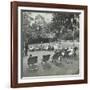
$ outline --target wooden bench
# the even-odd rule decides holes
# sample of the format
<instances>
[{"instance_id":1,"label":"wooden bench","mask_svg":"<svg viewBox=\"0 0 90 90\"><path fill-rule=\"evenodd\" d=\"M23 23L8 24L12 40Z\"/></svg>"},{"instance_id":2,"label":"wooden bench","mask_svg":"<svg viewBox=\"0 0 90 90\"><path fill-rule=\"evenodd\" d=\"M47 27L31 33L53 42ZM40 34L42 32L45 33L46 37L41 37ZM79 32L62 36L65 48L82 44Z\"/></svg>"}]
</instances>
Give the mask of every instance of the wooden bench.
<instances>
[{"instance_id":1,"label":"wooden bench","mask_svg":"<svg viewBox=\"0 0 90 90\"><path fill-rule=\"evenodd\" d=\"M38 70L38 65L36 65L38 61L38 57L36 56L32 56L28 58L28 62L29 70L34 71Z\"/></svg>"},{"instance_id":2,"label":"wooden bench","mask_svg":"<svg viewBox=\"0 0 90 90\"><path fill-rule=\"evenodd\" d=\"M50 55L43 55L43 57L42 62L46 62L50 59Z\"/></svg>"}]
</instances>

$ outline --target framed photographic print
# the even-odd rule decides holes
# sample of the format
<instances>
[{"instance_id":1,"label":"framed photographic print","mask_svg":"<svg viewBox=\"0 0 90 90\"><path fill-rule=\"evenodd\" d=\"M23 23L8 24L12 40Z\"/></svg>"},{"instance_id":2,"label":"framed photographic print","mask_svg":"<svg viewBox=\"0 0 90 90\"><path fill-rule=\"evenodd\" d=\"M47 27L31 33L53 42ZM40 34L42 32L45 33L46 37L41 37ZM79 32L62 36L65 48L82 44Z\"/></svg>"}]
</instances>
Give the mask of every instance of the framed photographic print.
<instances>
[{"instance_id":1,"label":"framed photographic print","mask_svg":"<svg viewBox=\"0 0 90 90\"><path fill-rule=\"evenodd\" d=\"M11 87L15 88L18 87L27 87L42 86L59 85L72 84L87 83L87 6L77 5L56 4L44 3L23 2L18 2L15 1L11 2Z\"/></svg>"}]
</instances>

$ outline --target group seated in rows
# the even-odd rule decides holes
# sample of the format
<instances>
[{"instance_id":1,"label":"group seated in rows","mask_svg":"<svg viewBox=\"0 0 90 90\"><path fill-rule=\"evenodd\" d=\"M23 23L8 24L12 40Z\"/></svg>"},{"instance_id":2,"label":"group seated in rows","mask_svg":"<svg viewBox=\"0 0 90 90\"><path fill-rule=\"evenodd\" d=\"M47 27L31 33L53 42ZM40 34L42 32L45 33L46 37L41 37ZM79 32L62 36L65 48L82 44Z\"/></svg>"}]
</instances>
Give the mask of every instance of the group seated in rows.
<instances>
[{"instance_id":1,"label":"group seated in rows","mask_svg":"<svg viewBox=\"0 0 90 90\"><path fill-rule=\"evenodd\" d=\"M42 45L42 44L38 46L31 46L29 47L29 51L41 51L39 50L44 51L52 51L59 50L60 52L60 50L64 52L65 54L67 51L67 55L69 53L70 55L71 53L70 54L69 52L74 51L78 49L76 46L72 48L72 47L65 48L61 47L57 44L56 45L52 45L48 44L49 45Z\"/></svg>"},{"instance_id":2,"label":"group seated in rows","mask_svg":"<svg viewBox=\"0 0 90 90\"><path fill-rule=\"evenodd\" d=\"M54 50L56 46L48 45L50 44L46 45L42 45L42 44L38 46L33 46L29 47L29 50L32 51L41 51L39 50L48 51L46 50L50 51L53 51Z\"/></svg>"}]
</instances>

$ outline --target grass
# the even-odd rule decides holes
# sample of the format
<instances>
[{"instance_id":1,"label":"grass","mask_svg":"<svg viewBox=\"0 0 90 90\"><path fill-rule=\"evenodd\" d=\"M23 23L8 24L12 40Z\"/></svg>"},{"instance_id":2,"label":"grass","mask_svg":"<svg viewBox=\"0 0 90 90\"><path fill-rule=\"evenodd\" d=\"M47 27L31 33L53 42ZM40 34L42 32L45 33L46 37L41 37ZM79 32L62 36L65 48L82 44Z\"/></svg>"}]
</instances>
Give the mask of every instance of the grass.
<instances>
[{"instance_id":1,"label":"grass","mask_svg":"<svg viewBox=\"0 0 90 90\"><path fill-rule=\"evenodd\" d=\"M52 58L52 57L54 53L53 51L37 51L33 52L28 52L28 56L24 57L23 64L23 76L26 77L42 76L46 76L57 75L69 75L78 74L79 72L79 56L78 55L74 57L67 58L63 58L61 62L61 63L58 64L58 65L54 63L51 62ZM30 54L37 56L38 56L38 63L37 64L39 69L36 71L30 71L30 68L28 68L27 61ZM51 55L50 59L48 63L42 65L41 63L42 61L42 56L45 55L46 55L49 54Z\"/></svg>"}]
</instances>

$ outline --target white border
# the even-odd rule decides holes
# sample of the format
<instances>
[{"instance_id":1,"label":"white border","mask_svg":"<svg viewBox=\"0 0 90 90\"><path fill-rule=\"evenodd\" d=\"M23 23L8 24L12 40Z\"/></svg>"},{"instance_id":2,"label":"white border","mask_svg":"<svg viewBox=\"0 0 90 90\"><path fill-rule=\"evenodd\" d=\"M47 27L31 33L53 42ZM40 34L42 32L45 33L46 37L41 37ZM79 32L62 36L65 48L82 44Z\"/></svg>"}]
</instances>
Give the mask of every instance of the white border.
<instances>
[{"instance_id":1,"label":"white border","mask_svg":"<svg viewBox=\"0 0 90 90\"><path fill-rule=\"evenodd\" d=\"M83 81L84 77L84 17L83 19L84 15L84 11L82 10L76 10L68 9L70 10L66 9L56 9L46 8L42 8L28 7L18 7L18 83L28 83L37 82L52 81L59 81L74 80L81 80L82 79ZM21 70L20 72L21 68L21 56L20 58L21 51L20 50L21 46L21 42L20 44L21 40L21 21L20 23L21 19L21 13L20 13L22 9L27 10L32 10L47 11L56 11L61 12L59 11L68 12L81 12L80 17L80 59L79 63L80 69L80 74L78 75L67 75L53 76L47 76L33 77L25 77L21 79L20 76L21 78Z\"/></svg>"}]
</instances>

